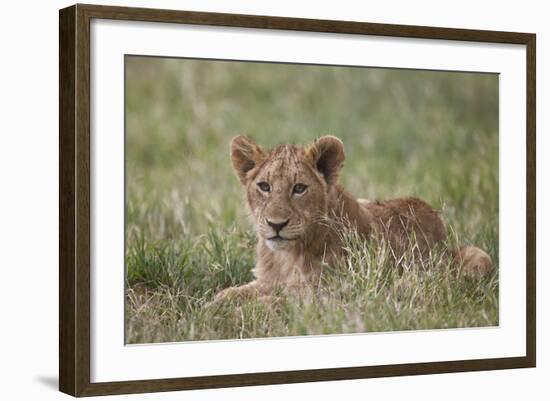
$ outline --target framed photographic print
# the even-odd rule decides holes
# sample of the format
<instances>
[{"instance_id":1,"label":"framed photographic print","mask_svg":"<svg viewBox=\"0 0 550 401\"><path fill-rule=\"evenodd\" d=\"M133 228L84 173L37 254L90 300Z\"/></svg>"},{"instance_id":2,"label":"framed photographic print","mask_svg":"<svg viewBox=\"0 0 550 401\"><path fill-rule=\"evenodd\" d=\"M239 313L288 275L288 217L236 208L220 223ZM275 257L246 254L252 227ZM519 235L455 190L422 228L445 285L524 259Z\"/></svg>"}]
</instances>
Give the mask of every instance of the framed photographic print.
<instances>
[{"instance_id":1,"label":"framed photographic print","mask_svg":"<svg viewBox=\"0 0 550 401\"><path fill-rule=\"evenodd\" d=\"M60 11L60 391L76 396L147 392L531 367L535 367L535 34L85 5L76 5Z\"/></svg>"}]
</instances>

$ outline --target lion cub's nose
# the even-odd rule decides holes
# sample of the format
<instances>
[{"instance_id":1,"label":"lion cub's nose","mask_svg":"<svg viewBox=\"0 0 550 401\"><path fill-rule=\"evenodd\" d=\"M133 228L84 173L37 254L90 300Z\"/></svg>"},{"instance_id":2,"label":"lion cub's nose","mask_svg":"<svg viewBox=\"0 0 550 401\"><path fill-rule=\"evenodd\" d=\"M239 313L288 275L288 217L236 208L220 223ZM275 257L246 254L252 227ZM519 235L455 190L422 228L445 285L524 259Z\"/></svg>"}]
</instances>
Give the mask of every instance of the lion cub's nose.
<instances>
[{"instance_id":1,"label":"lion cub's nose","mask_svg":"<svg viewBox=\"0 0 550 401\"><path fill-rule=\"evenodd\" d=\"M276 223L266 219L267 224L274 229L277 234L288 224L289 220L287 219L286 221L278 223Z\"/></svg>"}]
</instances>

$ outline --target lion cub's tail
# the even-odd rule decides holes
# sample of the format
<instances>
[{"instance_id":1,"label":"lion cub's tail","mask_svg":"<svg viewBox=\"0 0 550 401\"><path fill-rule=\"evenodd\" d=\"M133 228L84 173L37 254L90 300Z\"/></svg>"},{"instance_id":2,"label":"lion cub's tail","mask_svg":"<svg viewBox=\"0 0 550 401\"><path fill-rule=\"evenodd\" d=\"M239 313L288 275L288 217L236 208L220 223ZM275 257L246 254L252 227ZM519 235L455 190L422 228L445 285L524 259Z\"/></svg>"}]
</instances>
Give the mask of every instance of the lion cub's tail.
<instances>
[{"instance_id":1,"label":"lion cub's tail","mask_svg":"<svg viewBox=\"0 0 550 401\"><path fill-rule=\"evenodd\" d=\"M454 250L453 255L454 262L462 266L466 274L473 277L481 278L486 276L493 270L493 264L489 255L481 249L474 246L464 246Z\"/></svg>"}]
</instances>

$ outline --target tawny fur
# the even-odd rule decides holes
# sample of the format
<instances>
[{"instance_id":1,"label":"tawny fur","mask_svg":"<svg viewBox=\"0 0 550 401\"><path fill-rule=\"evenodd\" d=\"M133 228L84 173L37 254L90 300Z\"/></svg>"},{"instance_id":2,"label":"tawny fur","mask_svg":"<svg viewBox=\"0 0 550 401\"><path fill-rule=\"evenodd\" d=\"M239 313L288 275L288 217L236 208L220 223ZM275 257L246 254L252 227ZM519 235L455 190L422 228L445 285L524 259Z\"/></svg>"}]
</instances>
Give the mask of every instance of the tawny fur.
<instances>
[{"instance_id":1,"label":"tawny fur","mask_svg":"<svg viewBox=\"0 0 550 401\"><path fill-rule=\"evenodd\" d=\"M375 232L389 245L397 263L409 245L410 238L415 238L417 245L416 250L421 257L429 257L431 250L445 244L446 236L444 224L436 211L422 200L415 198L403 198L385 201L371 201L367 199L357 199L343 189L337 182L345 159L343 143L337 138L330 136L322 137L309 146L282 145L266 151L246 136L238 136L232 140L231 157L234 169L246 192L248 206L256 227L258 237L256 265L254 269L255 280L243 286L225 289L217 295L216 301L229 297L270 294L274 289L295 290L318 284L321 274L321 261L332 261L342 256L342 248L339 235L327 225L327 220L333 219L347 221L366 239ZM491 258L479 248L468 246L449 253L456 264L462 265L465 272L473 276L484 276L492 270ZM307 188L298 194L297 183Z\"/></svg>"}]
</instances>

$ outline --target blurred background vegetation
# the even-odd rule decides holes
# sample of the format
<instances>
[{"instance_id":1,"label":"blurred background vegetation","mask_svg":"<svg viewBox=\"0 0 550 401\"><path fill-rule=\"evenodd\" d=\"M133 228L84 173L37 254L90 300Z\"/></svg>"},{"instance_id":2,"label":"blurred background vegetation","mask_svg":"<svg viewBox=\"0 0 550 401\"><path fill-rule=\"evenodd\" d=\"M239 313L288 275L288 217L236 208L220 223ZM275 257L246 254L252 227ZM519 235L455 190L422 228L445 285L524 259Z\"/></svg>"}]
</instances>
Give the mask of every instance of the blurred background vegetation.
<instances>
[{"instance_id":1,"label":"blurred background vegetation","mask_svg":"<svg viewBox=\"0 0 550 401\"><path fill-rule=\"evenodd\" d=\"M492 74L197 60L127 56L126 61L126 140L127 342L144 342L340 332L487 325L498 323L498 271L490 281L467 287L483 296L477 308L466 307L453 311L452 304L440 309L417 308L408 323L396 321L390 311L375 324L376 316L353 329L341 324L315 324L299 311L265 312L266 325L241 333L244 317L233 316L231 307L212 313L202 306L221 288L249 281L254 260L254 233L248 220L241 187L233 173L229 156L229 141L237 134L249 135L266 148L284 142L305 144L324 134L336 135L345 143L346 161L340 182L354 195L376 200L415 195L441 210L450 230L463 243L472 243L485 249L498 264L498 75ZM454 289L459 294L467 290L459 285ZM428 314L439 314L439 318L428 319ZM319 305L317 319L324 319ZM365 297L363 304L375 302Z\"/></svg>"}]
</instances>

